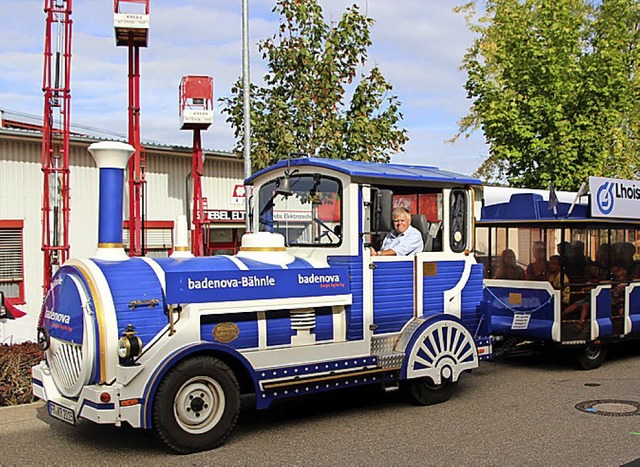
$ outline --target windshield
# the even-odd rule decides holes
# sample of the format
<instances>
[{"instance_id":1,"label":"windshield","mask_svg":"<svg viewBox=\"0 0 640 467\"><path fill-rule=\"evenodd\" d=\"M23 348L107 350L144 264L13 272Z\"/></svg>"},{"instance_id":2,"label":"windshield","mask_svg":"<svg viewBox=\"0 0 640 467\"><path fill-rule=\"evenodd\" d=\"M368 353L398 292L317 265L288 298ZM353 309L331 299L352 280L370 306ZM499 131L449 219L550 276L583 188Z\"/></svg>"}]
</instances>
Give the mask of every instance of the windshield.
<instances>
[{"instance_id":1,"label":"windshield","mask_svg":"<svg viewBox=\"0 0 640 467\"><path fill-rule=\"evenodd\" d=\"M259 230L279 233L283 235L287 246L338 246L342 241L342 217L341 206L342 188L339 180L317 174L308 175L294 175L290 177L291 195L286 196L277 192L283 178L279 178L267 183L260 188L259 195Z\"/></svg>"}]
</instances>

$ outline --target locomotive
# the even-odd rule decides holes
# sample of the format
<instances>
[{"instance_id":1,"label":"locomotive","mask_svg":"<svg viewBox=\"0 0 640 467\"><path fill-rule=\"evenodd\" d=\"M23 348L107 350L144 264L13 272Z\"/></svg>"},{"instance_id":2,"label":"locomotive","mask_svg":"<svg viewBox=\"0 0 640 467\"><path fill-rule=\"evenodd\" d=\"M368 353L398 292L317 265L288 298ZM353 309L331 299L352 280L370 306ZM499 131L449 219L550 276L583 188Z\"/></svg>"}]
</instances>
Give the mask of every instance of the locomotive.
<instances>
[{"instance_id":1,"label":"locomotive","mask_svg":"<svg viewBox=\"0 0 640 467\"><path fill-rule=\"evenodd\" d=\"M255 394L255 408L264 410L275 400L362 385L379 385L388 390L402 389L415 404L430 405L450 399L462 374L491 356L488 319L483 308L483 268L472 255L474 212L478 212L482 186L477 179L431 167L301 157L284 160L251 176L246 182L253 186L249 215L251 232L244 235L238 255L192 257L186 244L186 223L178 230L172 256L167 258L127 257L122 244L122 205L124 169L133 149L124 143L102 142L89 146L100 171L99 236L94 257L69 260L58 270L44 299L37 336L46 359L32 369L34 395L46 401L50 416L72 424L83 420L153 430L168 448L181 454L216 448L229 436L239 415L241 395ZM408 207L424 240L425 250L412 256L372 256L370 246L377 247L391 227L392 208L401 205Z\"/></svg>"}]
</instances>

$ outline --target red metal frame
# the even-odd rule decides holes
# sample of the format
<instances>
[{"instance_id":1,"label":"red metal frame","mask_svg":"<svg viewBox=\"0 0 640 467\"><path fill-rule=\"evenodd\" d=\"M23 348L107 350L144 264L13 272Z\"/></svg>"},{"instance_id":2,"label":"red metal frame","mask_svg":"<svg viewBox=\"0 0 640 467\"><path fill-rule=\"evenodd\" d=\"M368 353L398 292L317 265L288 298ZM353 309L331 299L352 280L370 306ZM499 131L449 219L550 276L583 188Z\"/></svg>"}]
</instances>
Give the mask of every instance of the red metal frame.
<instances>
[{"instance_id":1,"label":"red metal frame","mask_svg":"<svg viewBox=\"0 0 640 467\"><path fill-rule=\"evenodd\" d=\"M44 106L41 160L44 177L42 205L42 250L44 254L44 266L43 291L47 291L55 270L69 258L69 216L70 212L69 189L69 162L70 108L71 98L70 89L72 22L71 18L72 0L45 0L44 7L46 22L43 75ZM54 26L57 26L57 37L52 37Z\"/></svg>"},{"instance_id":2,"label":"red metal frame","mask_svg":"<svg viewBox=\"0 0 640 467\"><path fill-rule=\"evenodd\" d=\"M194 129L193 138L192 169L193 191L193 229L191 237L191 249L194 256L204 256L203 226L206 222L204 215L204 201L202 193L202 177L204 174L204 168L200 133L200 129Z\"/></svg>"},{"instance_id":3,"label":"red metal frame","mask_svg":"<svg viewBox=\"0 0 640 467\"><path fill-rule=\"evenodd\" d=\"M145 220L143 227L145 231L156 229L170 229L172 238L173 240L174 234L173 232L175 225L174 221L162 220ZM130 225L130 221L126 220L123 220L123 229L131 232ZM169 251L170 255L173 251L172 247ZM172 241L172 246L174 242Z\"/></svg>"},{"instance_id":4,"label":"red metal frame","mask_svg":"<svg viewBox=\"0 0 640 467\"><path fill-rule=\"evenodd\" d=\"M128 88L129 92L128 107L128 142L134 149L134 153L128 164L129 182L129 207L130 241L129 256L141 256L145 254L144 237L144 186L146 182L146 161L145 152L140 140L140 60L139 49L146 46L146 30L141 37L139 29L132 28L128 30L116 30L116 37L120 38L124 32L127 37L126 43L117 41L117 45L126 45L128 49ZM120 13L121 6L127 3L143 4L145 8L145 14L149 15L149 0L114 0L114 13Z\"/></svg>"},{"instance_id":5,"label":"red metal frame","mask_svg":"<svg viewBox=\"0 0 640 467\"><path fill-rule=\"evenodd\" d=\"M18 283L19 295L18 297L9 297L5 295L5 299L12 305L21 305L26 303L24 297L24 284L25 280L24 267L24 220L0 220L0 229L19 229L21 238L21 267L23 272L23 276L22 280Z\"/></svg>"},{"instance_id":6,"label":"red metal frame","mask_svg":"<svg viewBox=\"0 0 640 467\"><path fill-rule=\"evenodd\" d=\"M129 162L128 168L129 172L129 219L131 223L131 247L129 251L129 256L140 256L144 255L143 236L143 186L146 181L145 174L146 164L143 150L140 140L140 84L139 61L139 47L132 44L132 39L128 45L129 53L129 73L128 77L129 87L128 126L129 143L135 151Z\"/></svg>"},{"instance_id":7,"label":"red metal frame","mask_svg":"<svg viewBox=\"0 0 640 467\"><path fill-rule=\"evenodd\" d=\"M205 255L203 225L209 222L204 214L206 201L202 193L202 178L204 174L204 165L201 138L201 131L210 127L210 122L184 123L182 129L193 129L192 169L191 173L193 185L193 214L192 218L193 228L191 235L191 250L194 256L201 256ZM192 109L213 110L213 78L206 76L183 76L179 88L179 110L181 117L187 108Z\"/></svg>"}]
</instances>

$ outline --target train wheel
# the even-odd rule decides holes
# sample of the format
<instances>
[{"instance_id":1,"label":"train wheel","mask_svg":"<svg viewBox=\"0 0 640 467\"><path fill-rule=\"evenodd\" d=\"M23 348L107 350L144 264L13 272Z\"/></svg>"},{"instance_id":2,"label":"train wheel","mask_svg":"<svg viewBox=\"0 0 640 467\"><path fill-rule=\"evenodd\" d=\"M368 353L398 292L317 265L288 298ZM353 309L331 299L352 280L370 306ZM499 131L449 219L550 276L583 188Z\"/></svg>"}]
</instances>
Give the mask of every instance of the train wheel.
<instances>
[{"instance_id":1,"label":"train wheel","mask_svg":"<svg viewBox=\"0 0 640 467\"><path fill-rule=\"evenodd\" d=\"M416 405L424 406L437 404L448 401L454 393L457 386L457 382L448 381L444 381L440 384L434 384L431 379L427 377L405 380L406 393L410 401Z\"/></svg>"},{"instance_id":2,"label":"train wheel","mask_svg":"<svg viewBox=\"0 0 640 467\"><path fill-rule=\"evenodd\" d=\"M603 344L599 343L591 342L584 348L577 351L577 360L580 367L585 370L591 370L600 367L606 358L607 350Z\"/></svg>"},{"instance_id":3,"label":"train wheel","mask_svg":"<svg viewBox=\"0 0 640 467\"><path fill-rule=\"evenodd\" d=\"M240 397L238 384L234 375L227 365L215 358L202 356L189 359L179 364L167 374L159 386L153 403L153 423L156 433L165 445L173 451L184 454L212 449L222 444L230 434L237 420L240 406Z\"/></svg>"}]
</instances>

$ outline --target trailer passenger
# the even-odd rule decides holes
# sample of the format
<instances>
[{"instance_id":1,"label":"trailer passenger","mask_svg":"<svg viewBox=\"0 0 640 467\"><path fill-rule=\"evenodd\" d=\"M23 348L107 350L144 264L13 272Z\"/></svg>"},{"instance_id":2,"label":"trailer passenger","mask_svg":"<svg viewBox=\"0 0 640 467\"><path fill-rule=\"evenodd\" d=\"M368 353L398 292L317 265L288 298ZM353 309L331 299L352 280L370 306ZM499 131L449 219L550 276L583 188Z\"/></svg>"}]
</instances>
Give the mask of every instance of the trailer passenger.
<instances>
[{"instance_id":1,"label":"trailer passenger","mask_svg":"<svg viewBox=\"0 0 640 467\"><path fill-rule=\"evenodd\" d=\"M525 276L524 269L517 264L515 252L511 249L505 249L502 253L498 267L494 279L524 280Z\"/></svg>"},{"instance_id":2,"label":"trailer passenger","mask_svg":"<svg viewBox=\"0 0 640 467\"><path fill-rule=\"evenodd\" d=\"M568 305L570 301L570 290L568 284L570 279L562 271L562 264L560 255L552 255L549 260L549 281L555 290L560 290L562 287L562 301L564 305Z\"/></svg>"},{"instance_id":3,"label":"trailer passenger","mask_svg":"<svg viewBox=\"0 0 640 467\"><path fill-rule=\"evenodd\" d=\"M578 240L573 242L569 251L568 261L566 265L565 264L567 274L572 282L584 282L587 263L587 259L585 255L585 246L584 242Z\"/></svg>"},{"instance_id":4,"label":"trailer passenger","mask_svg":"<svg viewBox=\"0 0 640 467\"><path fill-rule=\"evenodd\" d=\"M548 272L548 262L546 258L546 250L544 242L540 241L535 241L532 250L533 260L527 267L525 271L525 279L527 280L546 281Z\"/></svg>"},{"instance_id":5,"label":"trailer passenger","mask_svg":"<svg viewBox=\"0 0 640 467\"><path fill-rule=\"evenodd\" d=\"M585 271L585 276L587 283L579 292L580 296L578 300L574 302L565 308L562 313L563 318L571 315L580 310L577 326L580 331L582 329L586 320L589 315L590 307L590 291L597 286L600 281L599 272L599 267L594 263L586 266Z\"/></svg>"},{"instance_id":6,"label":"trailer passenger","mask_svg":"<svg viewBox=\"0 0 640 467\"><path fill-rule=\"evenodd\" d=\"M611 274L611 248L609 243L602 243L598 248L596 255L596 259L595 263L598 268L599 274L599 278L602 280L610 280Z\"/></svg>"},{"instance_id":7,"label":"trailer passenger","mask_svg":"<svg viewBox=\"0 0 640 467\"><path fill-rule=\"evenodd\" d=\"M624 267L614 267L612 270L612 274L613 282L611 290L611 316L624 316L625 300L625 292L626 288L629 284L629 277L628 270Z\"/></svg>"}]
</instances>

